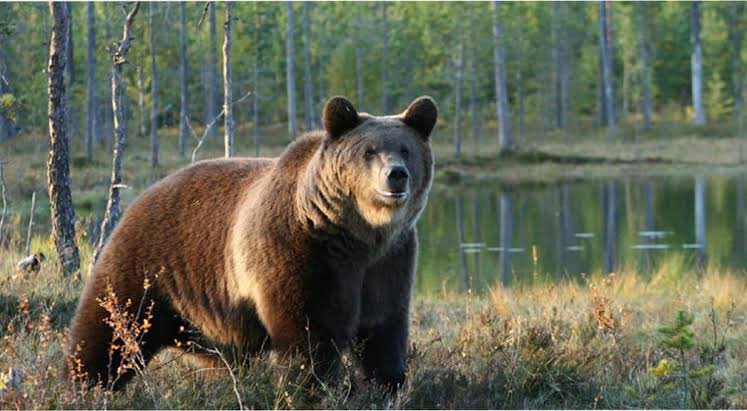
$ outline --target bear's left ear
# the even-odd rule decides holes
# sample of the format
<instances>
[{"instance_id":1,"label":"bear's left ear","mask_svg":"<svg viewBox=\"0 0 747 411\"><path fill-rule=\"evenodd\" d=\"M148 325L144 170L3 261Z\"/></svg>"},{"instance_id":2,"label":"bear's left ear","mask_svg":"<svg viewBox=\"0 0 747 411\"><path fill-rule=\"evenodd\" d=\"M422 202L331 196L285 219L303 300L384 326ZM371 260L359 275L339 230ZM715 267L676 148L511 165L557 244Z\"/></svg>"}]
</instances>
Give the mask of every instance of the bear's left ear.
<instances>
[{"instance_id":1,"label":"bear's left ear","mask_svg":"<svg viewBox=\"0 0 747 411\"><path fill-rule=\"evenodd\" d=\"M325 105L323 112L322 120L324 128L332 139L337 139L346 132L356 127L359 122L359 116L357 111L351 102L343 96L336 96L329 99Z\"/></svg>"},{"instance_id":2,"label":"bear's left ear","mask_svg":"<svg viewBox=\"0 0 747 411\"><path fill-rule=\"evenodd\" d=\"M438 110L435 102L430 96L421 96L414 100L405 111L402 115L404 123L413 128L420 133L425 140L427 141L436 123Z\"/></svg>"}]
</instances>

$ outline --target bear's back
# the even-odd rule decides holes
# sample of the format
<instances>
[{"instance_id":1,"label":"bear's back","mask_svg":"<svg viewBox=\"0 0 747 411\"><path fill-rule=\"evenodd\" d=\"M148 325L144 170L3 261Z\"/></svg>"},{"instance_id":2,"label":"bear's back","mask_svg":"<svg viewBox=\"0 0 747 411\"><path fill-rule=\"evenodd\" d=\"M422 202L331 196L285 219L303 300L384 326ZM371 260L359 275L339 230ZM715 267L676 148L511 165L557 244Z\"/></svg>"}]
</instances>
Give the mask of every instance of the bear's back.
<instances>
[{"instance_id":1,"label":"bear's back","mask_svg":"<svg viewBox=\"0 0 747 411\"><path fill-rule=\"evenodd\" d=\"M145 279L156 286L158 294L169 299L177 311L206 328L222 329L220 321L229 310L225 277L225 249L227 237L240 201L247 191L258 185L277 162L273 159L218 159L199 162L171 174L142 193L126 210L123 217L110 237L95 267L92 289L101 292L109 281L119 293L120 302L129 298L138 302Z\"/></svg>"}]
</instances>

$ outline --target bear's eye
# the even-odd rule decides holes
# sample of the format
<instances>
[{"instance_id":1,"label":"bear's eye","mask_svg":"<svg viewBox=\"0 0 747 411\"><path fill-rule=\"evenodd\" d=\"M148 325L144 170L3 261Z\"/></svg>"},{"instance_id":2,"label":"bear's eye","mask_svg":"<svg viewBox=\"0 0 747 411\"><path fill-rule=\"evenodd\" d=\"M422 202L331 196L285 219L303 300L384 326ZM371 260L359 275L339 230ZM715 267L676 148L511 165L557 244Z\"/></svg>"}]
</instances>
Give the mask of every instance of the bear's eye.
<instances>
[{"instance_id":1,"label":"bear's eye","mask_svg":"<svg viewBox=\"0 0 747 411\"><path fill-rule=\"evenodd\" d=\"M367 160L371 160L376 154L375 150L370 148L366 150L364 154L364 158Z\"/></svg>"},{"instance_id":2,"label":"bear's eye","mask_svg":"<svg viewBox=\"0 0 747 411\"><path fill-rule=\"evenodd\" d=\"M404 159L408 159L410 154L408 149L406 148L402 148L401 150L401 154Z\"/></svg>"}]
</instances>

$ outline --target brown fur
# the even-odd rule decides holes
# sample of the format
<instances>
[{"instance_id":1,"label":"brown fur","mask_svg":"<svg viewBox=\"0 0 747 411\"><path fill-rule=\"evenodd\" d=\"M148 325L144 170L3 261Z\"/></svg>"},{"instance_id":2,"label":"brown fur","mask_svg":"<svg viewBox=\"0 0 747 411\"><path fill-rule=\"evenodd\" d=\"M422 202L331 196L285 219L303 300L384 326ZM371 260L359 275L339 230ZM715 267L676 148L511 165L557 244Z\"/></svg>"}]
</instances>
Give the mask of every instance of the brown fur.
<instances>
[{"instance_id":1,"label":"brown fur","mask_svg":"<svg viewBox=\"0 0 747 411\"><path fill-rule=\"evenodd\" d=\"M163 348L191 339L231 345L248 354L267 346L277 352L312 356L320 374L335 368L340 352L356 336L365 344L360 358L366 372L384 384L402 382L407 341L407 316L417 250L415 224L427 200L433 165L428 137L435 121L435 104L428 98L419 98L400 116L378 117L357 113L349 101L335 97L325 106L325 131L313 132L298 138L277 159L226 159L203 161L170 175L140 195L128 209L105 246L82 295L71 328L69 353L79 357L89 378L108 383L120 359L116 355L109 371L112 330L102 321L106 314L96 301L110 284L120 301L154 301L153 324L141 345L146 361ZM404 166L409 174L407 199L393 200L376 192L394 193L388 174L393 166ZM147 279L152 285L146 292L142 284Z\"/></svg>"}]
</instances>

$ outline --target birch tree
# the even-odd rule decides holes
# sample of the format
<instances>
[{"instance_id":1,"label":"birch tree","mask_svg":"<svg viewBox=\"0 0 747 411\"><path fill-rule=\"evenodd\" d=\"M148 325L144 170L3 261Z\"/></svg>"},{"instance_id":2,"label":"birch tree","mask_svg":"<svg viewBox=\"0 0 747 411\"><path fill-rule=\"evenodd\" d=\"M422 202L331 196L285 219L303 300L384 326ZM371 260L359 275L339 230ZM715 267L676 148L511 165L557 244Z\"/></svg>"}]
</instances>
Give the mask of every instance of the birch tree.
<instances>
[{"instance_id":1,"label":"birch tree","mask_svg":"<svg viewBox=\"0 0 747 411\"><path fill-rule=\"evenodd\" d=\"M159 164L158 154L159 148L159 144L157 131L158 125L158 99L157 76L156 44L155 41L155 21L154 4L152 1L149 5L149 39L151 63L151 106L150 129L151 155L151 167L157 167Z\"/></svg>"},{"instance_id":2,"label":"birch tree","mask_svg":"<svg viewBox=\"0 0 747 411\"><path fill-rule=\"evenodd\" d=\"M353 37L355 61L356 82L357 98L357 106L359 111L364 111L364 84L362 71L363 67L361 45L362 38L361 37L361 19L359 9L357 6L354 19Z\"/></svg>"},{"instance_id":3,"label":"birch tree","mask_svg":"<svg viewBox=\"0 0 747 411\"><path fill-rule=\"evenodd\" d=\"M603 97L606 121L609 130L608 141L611 142L615 140L616 136L616 126L615 109L613 87L611 50L608 48L611 43L609 27L607 8L609 6L606 0L599 1L599 16L598 20L599 28L600 70L602 77Z\"/></svg>"},{"instance_id":4,"label":"birch tree","mask_svg":"<svg viewBox=\"0 0 747 411\"><path fill-rule=\"evenodd\" d=\"M305 109L304 113L305 121L305 128L307 131L314 128L314 121L313 92L311 52L311 40L309 14L310 2L303 2L303 7L302 32L304 51L304 89Z\"/></svg>"},{"instance_id":5,"label":"birch tree","mask_svg":"<svg viewBox=\"0 0 747 411\"><path fill-rule=\"evenodd\" d=\"M382 2L380 3L382 18L382 30L381 34L382 36L381 40L382 46L382 91L382 114L389 114L390 109L389 92L389 32L388 9L388 2Z\"/></svg>"},{"instance_id":6,"label":"birch tree","mask_svg":"<svg viewBox=\"0 0 747 411\"><path fill-rule=\"evenodd\" d=\"M641 82L642 94L641 99L644 128L649 129L652 124L651 89L651 77L650 64L648 28L645 23L646 7L641 1L636 1L637 14L636 19L638 24L639 40L639 49L641 64Z\"/></svg>"},{"instance_id":7,"label":"birch tree","mask_svg":"<svg viewBox=\"0 0 747 411\"><path fill-rule=\"evenodd\" d=\"M454 133L454 138L455 154L458 158L461 154L462 138L461 122L462 100L462 92L463 78L465 59L465 47L464 40L460 40L458 50L458 58L456 66L455 93Z\"/></svg>"},{"instance_id":8,"label":"birch tree","mask_svg":"<svg viewBox=\"0 0 747 411\"><path fill-rule=\"evenodd\" d=\"M234 124L232 102L232 75L231 58L232 36L233 2L225 2L225 8L224 39L223 50L224 101L223 107L224 115L224 139L225 157L233 157L234 153Z\"/></svg>"},{"instance_id":9,"label":"birch tree","mask_svg":"<svg viewBox=\"0 0 747 411\"><path fill-rule=\"evenodd\" d=\"M742 61L741 57L743 38L743 28L742 23L744 12L744 3L740 2L735 2L730 4L728 19L728 26L731 57L732 91L734 96L733 117L736 120L740 120L742 115L742 107L743 103L742 88L743 81L742 76Z\"/></svg>"},{"instance_id":10,"label":"birch tree","mask_svg":"<svg viewBox=\"0 0 747 411\"><path fill-rule=\"evenodd\" d=\"M255 26L254 49L252 77L253 90L252 107L252 114L254 133L255 156L259 157L261 143L259 105L260 71L261 56L260 58L260 37L261 19L257 17L255 20ZM255 13L258 13L258 3L255 3Z\"/></svg>"},{"instance_id":11,"label":"birch tree","mask_svg":"<svg viewBox=\"0 0 747 411\"><path fill-rule=\"evenodd\" d=\"M145 82L144 75L142 67L138 66L137 68L138 84L139 102L138 100L139 108L139 137L145 137L147 133L146 121L148 116L147 113L145 97Z\"/></svg>"},{"instance_id":12,"label":"birch tree","mask_svg":"<svg viewBox=\"0 0 747 411\"><path fill-rule=\"evenodd\" d=\"M555 90L555 127L564 131L567 127L568 105L568 84L567 61L567 34L564 29L564 23L568 16L561 11L559 2L552 2L552 34L553 40L552 55L554 72ZM567 7L566 3L562 6Z\"/></svg>"},{"instance_id":13,"label":"birch tree","mask_svg":"<svg viewBox=\"0 0 747 411\"><path fill-rule=\"evenodd\" d=\"M511 135L511 120L505 70L505 60L503 31L498 10L500 4L498 0L494 0L492 3L494 44L493 48L494 52L494 66L496 97L496 107L498 123L498 132L500 151L502 153L510 152L512 148Z\"/></svg>"},{"instance_id":14,"label":"birch tree","mask_svg":"<svg viewBox=\"0 0 747 411\"><path fill-rule=\"evenodd\" d=\"M479 143L479 121L477 104L478 102L478 76L477 65L478 61L477 50L477 32L475 28L476 19L474 17L473 13L470 13L470 96L470 109L471 132L473 141L477 147Z\"/></svg>"},{"instance_id":15,"label":"birch tree","mask_svg":"<svg viewBox=\"0 0 747 411\"><path fill-rule=\"evenodd\" d=\"M64 77L68 54L67 50L70 20L68 4L60 2L50 2L49 6L52 22L51 38L49 47L48 74L48 116L50 145L47 167L49 196L52 225L52 234L63 275L68 276L77 271L80 265L79 253L75 238L75 217L70 186L69 161L69 146L66 119L66 88Z\"/></svg>"},{"instance_id":16,"label":"birch tree","mask_svg":"<svg viewBox=\"0 0 747 411\"><path fill-rule=\"evenodd\" d=\"M218 102L217 56L216 47L217 38L216 27L216 17L215 2L210 1L208 7L209 39L207 73L207 82L208 88L207 99L207 114L205 124L210 124L213 119L217 116L218 112L217 106ZM215 132L212 129L208 131L208 136L212 136Z\"/></svg>"},{"instance_id":17,"label":"birch tree","mask_svg":"<svg viewBox=\"0 0 747 411\"><path fill-rule=\"evenodd\" d=\"M97 110L96 97L96 50L96 33L95 2L87 2L87 44L86 75L87 79L86 94L86 112L87 110L86 125L85 144L86 160L91 161L93 157L92 148L96 132L96 114Z\"/></svg>"},{"instance_id":18,"label":"birch tree","mask_svg":"<svg viewBox=\"0 0 747 411\"><path fill-rule=\"evenodd\" d=\"M101 224L100 235L91 260L91 268L94 265L104 244L121 217L120 191L124 186L122 182L122 164L127 132L124 121L123 104L124 93L122 76L124 66L127 62L127 56L133 38L130 29L139 10L140 2L136 2L125 18L122 37L116 45L116 48L112 54L112 76L111 80L113 121L114 125L114 144L113 151L112 172L109 193L104 218Z\"/></svg>"},{"instance_id":19,"label":"birch tree","mask_svg":"<svg viewBox=\"0 0 747 411\"><path fill-rule=\"evenodd\" d=\"M178 143L180 156L184 158L186 154L186 140L188 131L187 119L189 115L188 104L189 97L188 92L188 67L187 44L185 9L185 2L179 2L180 33L180 63L179 67L180 77L180 110L179 133L179 138Z\"/></svg>"},{"instance_id":20,"label":"birch tree","mask_svg":"<svg viewBox=\"0 0 747 411\"><path fill-rule=\"evenodd\" d=\"M294 35L294 25L293 2L286 2L287 8L287 22L286 45L286 75L288 114L288 133L292 139L298 132L296 113L296 96L295 73Z\"/></svg>"},{"instance_id":21,"label":"birch tree","mask_svg":"<svg viewBox=\"0 0 747 411\"><path fill-rule=\"evenodd\" d=\"M695 124L699 126L704 126L706 122L705 110L703 102L702 67L702 48L700 36L700 1L693 1L691 8L691 19L690 36L692 49L691 56L692 95L693 104L695 116Z\"/></svg>"}]
</instances>

